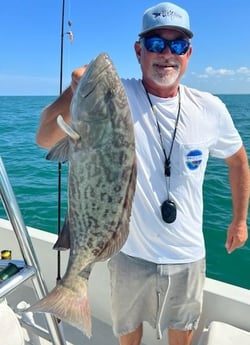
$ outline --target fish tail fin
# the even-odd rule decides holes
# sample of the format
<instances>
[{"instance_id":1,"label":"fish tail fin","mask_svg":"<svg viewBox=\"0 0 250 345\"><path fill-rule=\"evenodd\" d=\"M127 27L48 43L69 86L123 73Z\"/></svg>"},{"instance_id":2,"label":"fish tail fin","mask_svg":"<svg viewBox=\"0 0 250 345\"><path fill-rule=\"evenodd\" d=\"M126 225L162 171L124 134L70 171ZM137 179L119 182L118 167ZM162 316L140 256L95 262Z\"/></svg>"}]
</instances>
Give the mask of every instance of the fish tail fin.
<instances>
[{"instance_id":1,"label":"fish tail fin","mask_svg":"<svg viewBox=\"0 0 250 345\"><path fill-rule=\"evenodd\" d=\"M65 321L71 325L79 329L84 333L90 338L92 325L91 324L91 317L90 310L87 293L87 284L83 280L84 284L81 284L81 288L74 290L70 289L59 283L50 293L40 300L38 301L26 310L27 311L42 313L48 313L52 314L59 319Z\"/></svg>"}]
</instances>

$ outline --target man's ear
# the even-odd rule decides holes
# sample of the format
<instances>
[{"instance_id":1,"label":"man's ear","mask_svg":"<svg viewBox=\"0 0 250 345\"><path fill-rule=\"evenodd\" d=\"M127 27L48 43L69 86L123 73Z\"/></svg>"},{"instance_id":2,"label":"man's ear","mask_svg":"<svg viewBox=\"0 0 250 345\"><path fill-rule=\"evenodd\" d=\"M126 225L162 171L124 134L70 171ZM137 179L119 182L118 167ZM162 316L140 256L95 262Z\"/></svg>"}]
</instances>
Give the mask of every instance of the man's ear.
<instances>
[{"instance_id":1,"label":"man's ear","mask_svg":"<svg viewBox=\"0 0 250 345\"><path fill-rule=\"evenodd\" d=\"M141 49L140 42L138 41L136 41L134 45L134 47L137 59L140 64L141 53Z\"/></svg>"}]
</instances>

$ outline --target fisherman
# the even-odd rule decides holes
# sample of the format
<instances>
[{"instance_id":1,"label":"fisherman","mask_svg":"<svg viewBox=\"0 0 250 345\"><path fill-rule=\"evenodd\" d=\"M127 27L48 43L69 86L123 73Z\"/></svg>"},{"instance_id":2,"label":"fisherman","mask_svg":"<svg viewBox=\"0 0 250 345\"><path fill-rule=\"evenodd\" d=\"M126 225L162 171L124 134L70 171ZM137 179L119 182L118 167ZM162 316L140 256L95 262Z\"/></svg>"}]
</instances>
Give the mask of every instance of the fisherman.
<instances>
[{"instance_id":1,"label":"fisherman","mask_svg":"<svg viewBox=\"0 0 250 345\"><path fill-rule=\"evenodd\" d=\"M156 328L160 339L164 330L168 329L168 345L190 345L201 314L205 271L205 249L202 228L203 205L202 188L208 156L224 159L228 167L233 206L232 221L227 230L226 249L229 254L245 244L247 237L247 216L249 193L249 171L247 155L239 134L225 105L215 96L180 84L181 78L185 72L192 53L191 39L193 34L190 28L188 12L173 3L163 2L145 11L142 22L142 28L134 47L136 56L142 70L142 80L122 80L126 91L134 123L138 176L130 223L130 231L127 241L119 253L111 258L108 264L111 276L112 313L114 332L118 336L121 345L140 345L143 333L143 322L146 321ZM56 118L60 113L66 122L71 121L69 108L72 95L86 66L73 71L72 83L56 101L43 110L37 134L37 142L40 146L48 148L65 135L57 125Z\"/></svg>"}]
</instances>

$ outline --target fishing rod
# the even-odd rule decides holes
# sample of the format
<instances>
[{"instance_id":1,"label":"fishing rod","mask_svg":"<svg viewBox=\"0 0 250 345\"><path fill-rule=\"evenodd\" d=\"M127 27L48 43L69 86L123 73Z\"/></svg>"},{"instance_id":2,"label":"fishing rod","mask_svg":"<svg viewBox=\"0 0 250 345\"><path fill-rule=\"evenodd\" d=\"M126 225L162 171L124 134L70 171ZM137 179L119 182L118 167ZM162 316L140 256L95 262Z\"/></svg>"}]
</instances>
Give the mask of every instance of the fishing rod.
<instances>
[{"instance_id":1,"label":"fishing rod","mask_svg":"<svg viewBox=\"0 0 250 345\"><path fill-rule=\"evenodd\" d=\"M65 31L64 27L65 15L65 0L62 0L61 24L61 34L60 43L61 41L60 50L60 74L59 93L61 96L63 89L63 74L64 52L64 41ZM58 164L58 205L57 222L58 224L57 233L59 237L61 230L61 196L62 182L61 184L62 178L62 164L60 161ZM61 280L61 257L60 250L58 250L57 253L57 276L56 281ZM73 40L73 36L72 31L67 31L66 33L71 41ZM71 21L68 21L68 25L70 26L72 25Z\"/></svg>"}]
</instances>

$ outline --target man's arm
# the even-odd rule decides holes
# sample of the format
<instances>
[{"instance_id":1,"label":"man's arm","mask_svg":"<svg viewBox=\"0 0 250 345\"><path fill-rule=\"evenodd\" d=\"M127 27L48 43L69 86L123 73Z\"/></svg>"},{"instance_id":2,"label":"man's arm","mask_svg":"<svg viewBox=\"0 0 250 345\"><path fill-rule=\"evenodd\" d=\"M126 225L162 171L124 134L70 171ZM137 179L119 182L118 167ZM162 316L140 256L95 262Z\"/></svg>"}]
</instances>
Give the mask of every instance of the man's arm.
<instances>
[{"instance_id":1,"label":"man's arm","mask_svg":"<svg viewBox=\"0 0 250 345\"><path fill-rule=\"evenodd\" d=\"M77 86L79 81L87 67L87 65L82 67L75 70L72 74L72 79L71 84L55 101L49 105L42 111L39 125L36 136L36 141L38 145L45 148L49 148L65 136L65 134L60 128L57 123L57 119L58 115L62 115L65 122L70 123L70 104L75 90Z\"/></svg>"},{"instance_id":2,"label":"man's arm","mask_svg":"<svg viewBox=\"0 0 250 345\"><path fill-rule=\"evenodd\" d=\"M65 134L60 128L57 123L57 118L60 113L68 124L70 120L70 104L72 99L73 93L71 87L68 87L54 102L49 105L43 110L41 114L40 123L36 136L36 141L38 145L45 148L49 148L54 145L54 144L65 136Z\"/></svg>"},{"instance_id":3,"label":"man's arm","mask_svg":"<svg viewBox=\"0 0 250 345\"><path fill-rule=\"evenodd\" d=\"M249 171L248 158L244 147L242 146L240 150L232 156L226 159L227 164L229 169L229 177L231 188L232 193L233 211L233 219L228 229L227 235L226 246L228 253L230 253L239 247L243 246L248 238L247 221L247 216L248 212L250 179Z\"/></svg>"}]
</instances>

